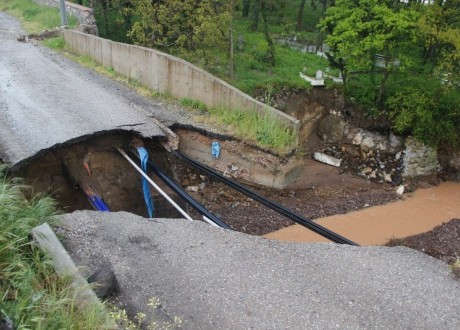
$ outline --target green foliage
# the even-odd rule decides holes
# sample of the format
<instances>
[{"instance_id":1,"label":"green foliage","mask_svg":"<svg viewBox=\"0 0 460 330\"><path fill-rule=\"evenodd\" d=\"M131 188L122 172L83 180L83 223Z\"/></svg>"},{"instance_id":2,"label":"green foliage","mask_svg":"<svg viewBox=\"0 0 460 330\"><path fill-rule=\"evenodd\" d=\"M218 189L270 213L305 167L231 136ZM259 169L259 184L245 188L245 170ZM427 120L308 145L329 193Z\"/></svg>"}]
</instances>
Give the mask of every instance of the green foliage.
<instances>
[{"instance_id":1,"label":"green foliage","mask_svg":"<svg viewBox=\"0 0 460 330\"><path fill-rule=\"evenodd\" d=\"M433 146L446 145L457 146L460 138L460 95L457 90L446 88L440 84L436 85L419 83L417 86L411 85L404 87L397 93L388 98L387 105L390 110L390 118L392 119L395 131L402 134L410 134L426 144Z\"/></svg>"},{"instance_id":2,"label":"green foliage","mask_svg":"<svg viewBox=\"0 0 460 330\"><path fill-rule=\"evenodd\" d=\"M421 7L423 14L420 19L418 27L423 38L425 50L423 59L432 64L432 71L436 71L439 73L449 73L442 78L452 83L458 83L460 79L460 0L436 0L433 5Z\"/></svg>"},{"instance_id":3,"label":"green foliage","mask_svg":"<svg viewBox=\"0 0 460 330\"><path fill-rule=\"evenodd\" d=\"M207 105L202 102L201 101L188 98L183 98L180 100L180 104L185 107L187 107L192 109L196 109L202 112L206 112L207 110Z\"/></svg>"},{"instance_id":4,"label":"green foliage","mask_svg":"<svg viewBox=\"0 0 460 330\"><path fill-rule=\"evenodd\" d=\"M218 121L233 132L238 136L258 142L262 146L274 149L281 153L285 153L294 147L295 138L294 133L283 125L273 116L251 112L238 110L233 110L225 108L212 108L209 111Z\"/></svg>"},{"instance_id":5,"label":"green foliage","mask_svg":"<svg viewBox=\"0 0 460 330\"><path fill-rule=\"evenodd\" d=\"M106 319L98 310L90 309L76 311L74 304L74 290L70 288L67 280L59 279L53 269L50 259L34 246L29 240L29 235L32 228L48 220L55 212L55 201L48 197L37 196L27 200L24 196L24 192L31 189L21 184L18 180L10 181L6 178L6 168L0 164L0 308L2 316L12 320L16 329L101 329Z\"/></svg>"},{"instance_id":6,"label":"green foliage","mask_svg":"<svg viewBox=\"0 0 460 330\"><path fill-rule=\"evenodd\" d=\"M37 33L47 29L53 29L61 25L59 9L54 7L41 6L31 0L2 0L0 3L0 10L5 11L19 18L23 23L25 29L30 33ZM71 16L68 19L68 23L71 28L77 25L77 21L75 17Z\"/></svg>"},{"instance_id":7,"label":"green foliage","mask_svg":"<svg viewBox=\"0 0 460 330\"><path fill-rule=\"evenodd\" d=\"M176 0L153 2L149 0L133 0L129 12L135 19L129 30L128 35L135 44L158 49L174 54L178 54L196 63L203 65L213 64L223 60L222 55L226 53L228 46L230 24L234 1L213 1L209 0L203 1L184 1ZM222 56L218 57L211 56L217 51Z\"/></svg>"},{"instance_id":8,"label":"green foliage","mask_svg":"<svg viewBox=\"0 0 460 330\"><path fill-rule=\"evenodd\" d=\"M63 37L56 37L54 38L44 39L42 43L46 46L55 50L60 50L60 51L64 50L66 45L65 41Z\"/></svg>"},{"instance_id":9,"label":"green foliage","mask_svg":"<svg viewBox=\"0 0 460 330\"><path fill-rule=\"evenodd\" d=\"M336 6L328 9L325 18L319 23L323 31L329 33L325 41L331 46L330 63L343 72L346 84L345 89L348 99L374 113L386 114L387 106L395 130L400 133L411 134L423 142L435 146L445 144L454 145L458 143L459 119L458 115L460 72L460 0L436 0L429 4L393 2L384 2L376 0L353 1L337 0ZM378 53L382 61L376 61Z\"/></svg>"}]
</instances>

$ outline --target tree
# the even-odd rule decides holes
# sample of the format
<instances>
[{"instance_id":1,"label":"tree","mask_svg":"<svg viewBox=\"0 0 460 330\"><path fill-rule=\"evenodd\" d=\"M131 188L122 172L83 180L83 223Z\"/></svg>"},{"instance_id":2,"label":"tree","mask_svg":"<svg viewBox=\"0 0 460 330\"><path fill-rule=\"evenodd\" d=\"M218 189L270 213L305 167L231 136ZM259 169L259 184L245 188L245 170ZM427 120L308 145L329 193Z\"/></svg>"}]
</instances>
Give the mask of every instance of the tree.
<instances>
[{"instance_id":1,"label":"tree","mask_svg":"<svg viewBox=\"0 0 460 330\"><path fill-rule=\"evenodd\" d=\"M268 24L266 12L266 4L265 0L257 0L260 1L260 7L262 15L264 26L264 34L268 45L267 56L267 61L271 66L275 66L276 63L275 58L275 47L268 28Z\"/></svg>"},{"instance_id":2,"label":"tree","mask_svg":"<svg viewBox=\"0 0 460 330\"><path fill-rule=\"evenodd\" d=\"M305 5L306 0L301 0L298 11L297 16L297 18L296 31L300 31L302 28L303 16Z\"/></svg>"},{"instance_id":3,"label":"tree","mask_svg":"<svg viewBox=\"0 0 460 330\"><path fill-rule=\"evenodd\" d=\"M250 0L243 0L242 15L243 18L247 18L249 16L250 8Z\"/></svg>"},{"instance_id":4,"label":"tree","mask_svg":"<svg viewBox=\"0 0 460 330\"><path fill-rule=\"evenodd\" d=\"M375 97L376 103L380 103L385 89L385 84L391 73L405 68L409 65L411 60L405 53L405 46L414 42L418 15L417 11L410 9L401 4L390 7L384 1L374 0L351 1L345 0L337 0L335 6L331 7L326 11L326 15L319 25L322 30L329 33L325 41L332 49L329 55L331 65L338 67L341 71L346 85L349 72L370 73L373 81L377 83L375 73L382 74ZM383 61L377 69L376 55L380 55Z\"/></svg>"},{"instance_id":5,"label":"tree","mask_svg":"<svg viewBox=\"0 0 460 330\"><path fill-rule=\"evenodd\" d=\"M236 1L232 0L192 0L188 1L174 0L135 0L131 1L132 9L132 14L136 19L128 34L133 43L140 45L159 49L170 53L177 54L205 66L212 65L216 62L221 61L223 57L217 53L227 53L228 45L230 39L229 34L233 7Z\"/></svg>"},{"instance_id":6,"label":"tree","mask_svg":"<svg viewBox=\"0 0 460 330\"><path fill-rule=\"evenodd\" d=\"M451 83L458 82L460 70L460 0L436 0L430 5L423 7L423 13L419 21L419 27L424 44L424 49L423 58L425 63L431 63L431 72L445 73L444 79Z\"/></svg>"}]
</instances>

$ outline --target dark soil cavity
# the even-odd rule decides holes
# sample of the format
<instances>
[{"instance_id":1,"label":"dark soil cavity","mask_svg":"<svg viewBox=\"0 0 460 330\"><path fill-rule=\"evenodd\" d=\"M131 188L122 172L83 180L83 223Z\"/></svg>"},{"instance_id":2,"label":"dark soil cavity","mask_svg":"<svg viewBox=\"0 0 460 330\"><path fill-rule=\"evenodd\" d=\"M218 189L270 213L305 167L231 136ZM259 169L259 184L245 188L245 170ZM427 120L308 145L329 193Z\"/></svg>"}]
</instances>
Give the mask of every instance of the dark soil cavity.
<instances>
[{"instance_id":1,"label":"dark soil cavity","mask_svg":"<svg viewBox=\"0 0 460 330\"><path fill-rule=\"evenodd\" d=\"M118 152L115 147L127 149L130 145L133 136L129 134L117 134L94 138L90 138L85 141L50 151L38 157L13 175L24 178L25 182L34 187L34 193L41 192L50 193L57 201L60 207L66 212L84 209L94 209L84 193L84 189L89 187L100 195L111 211L126 211L147 217L147 213L142 193L141 176ZM144 141L150 154L150 158L169 175L173 177L173 171L170 165L167 152L157 140ZM151 189L152 196L155 204L155 217L177 218L181 215L155 190ZM162 189L168 190L163 184L155 180Z\"/></svg>"},{"instance_id":2,"label":"dark soil cavity","mask_svg":"<svg viewBox=\"0 0 460 330\"><path fill-rule=\"evenodd\" d=\"M90 138L82 142L52 150L36 158L13 175L25 178L26 183L34 187L34 192L42 192L51 193L65 212L93 208L82 190L89 186L99 193L111 211L126 211L147 217L147 213L142 193L141 176L118 152L115 147L129 148L133 135L121 133ZM340 176L336 169L305 159L304 169L298 180L283 190L263 187L242 181L256 192L308 218L314 219L335 214L344 213L365 207L382 204L398 198L389 186L375 184L344 174ZM291 220L273 211L229 187L206 176L169 154L157 140L143 141L149 151L151 160L168 175L181 185L193 197L235 230L253 235L263 235L293 224ZM151 188L156 211L154 217L179 218L184 217L176 210L157 192ZM188 206L153 174L149 173L150 177L195 220L202 220L201 216ZM90 169L91 177L87 174ZM88 168L83 165L87 162Z\"/></svg>"}]
</instances>

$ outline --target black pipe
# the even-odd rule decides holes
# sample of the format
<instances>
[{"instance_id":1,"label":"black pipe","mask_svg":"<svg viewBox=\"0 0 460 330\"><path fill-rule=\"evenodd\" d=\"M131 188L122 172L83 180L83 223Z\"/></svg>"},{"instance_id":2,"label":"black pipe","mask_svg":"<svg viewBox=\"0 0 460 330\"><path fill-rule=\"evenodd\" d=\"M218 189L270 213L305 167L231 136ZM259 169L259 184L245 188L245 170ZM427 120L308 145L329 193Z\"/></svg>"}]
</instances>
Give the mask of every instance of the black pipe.
<instances>
[{"instance_id":1,"label":"black pipe","mask_svg":"<svg viewBox=\"0 0 460 330\"><path fill-rule=\"evenodd\" d=\"M358 244L310 220L300 215L293 212L281 205L269 200L262 196L252 191L243 185L224 177L220 174L206 166L177 151L173 151L173 154L182 159L190 163L207 174L221 181L249 197L259 202L277 212L287 217L320 235L336 243L343 244L347 244L355 246L359 246Z\"/></svg>"},{"instance_id":2,"label":"black pipe","mask_svg":"<svg viewBox=\"0 0 460 330\"><path fill-rule=\"evenodd\" d=\"M227 229L232 229L219 218L213 214L202 205L194 199L186 192L174 181L170 178L163 172L149 159L147 163L148 167L169 187L178 195L190 205L198 212L202 215L205 216L217 225L222 228ZM139 154L130 151L131 155L139 159Z\"/></svg>"}]
</instances>

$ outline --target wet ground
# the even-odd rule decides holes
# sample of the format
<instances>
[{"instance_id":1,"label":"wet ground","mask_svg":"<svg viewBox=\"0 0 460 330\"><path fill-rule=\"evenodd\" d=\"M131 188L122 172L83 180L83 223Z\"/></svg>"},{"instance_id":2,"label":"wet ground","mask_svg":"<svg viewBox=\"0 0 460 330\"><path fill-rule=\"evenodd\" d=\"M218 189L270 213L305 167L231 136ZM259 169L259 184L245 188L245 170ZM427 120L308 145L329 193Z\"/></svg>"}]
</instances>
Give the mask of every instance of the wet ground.
<instances>
[{"instance_id":1,"label":"wet ground","mask_svg":"<svg viewBox=\"0 0 460 330\"><path fill-rule=\"evenodd\" d=\"M393 239L385 245L390 246L405 246L414 249L450 264L455 275L460 278L460 219L457 218L438 226L427 232L420 234L398 239Z\"/></svg>"},{"instance_id":2,"label":"wet ground","mask_svg":"<svg viewBox=\"0 0 460 330\"><path fill-rule=\"evenodd\" d=\"M306 165L303 173L296 182L281 190L257 186L250 186L251 189L263 196L288 208L292 211L311 219L318 219L329 215L346 213L370 206L384 204L399 198L390 185L373 183L347 174L340 175L336 168L305 159ZM222 219L234 229L252 235L263 235L294 224L291 220L219 182L215 182L186 166L181 166L176 171L179 176L179 182L185 187L192 185L200 187L199 191L189 193Z\"/></svg>"}]
</instances>

